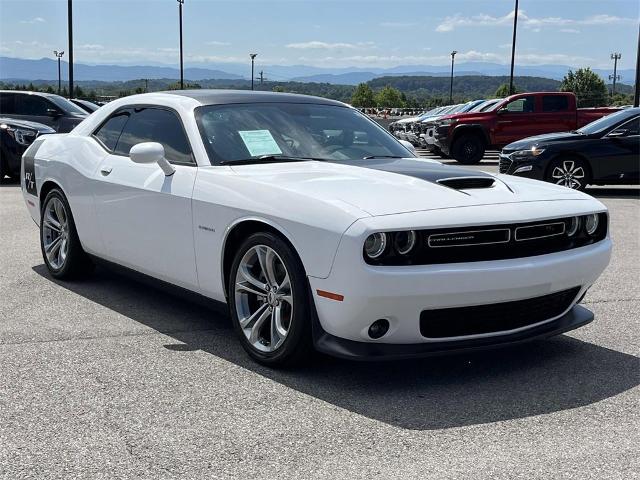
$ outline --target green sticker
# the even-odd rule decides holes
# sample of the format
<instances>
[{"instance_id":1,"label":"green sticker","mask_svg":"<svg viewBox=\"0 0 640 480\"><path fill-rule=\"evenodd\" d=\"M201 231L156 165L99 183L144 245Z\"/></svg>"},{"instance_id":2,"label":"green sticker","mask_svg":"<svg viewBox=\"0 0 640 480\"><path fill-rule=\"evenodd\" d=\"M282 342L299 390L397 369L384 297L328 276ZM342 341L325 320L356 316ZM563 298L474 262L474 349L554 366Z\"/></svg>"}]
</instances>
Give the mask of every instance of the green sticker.
<instances>
[{"instance_id":1,"label":"green sticker","mask_svg":"<svg viewBox=\"0 0 640 480\"><path fill-rule=\"evenodd\" d=\"M283 154L269 130L253 130L249 131L238 131L247 149L252 157L257 156Z\"/></svg>"}]
</instances>

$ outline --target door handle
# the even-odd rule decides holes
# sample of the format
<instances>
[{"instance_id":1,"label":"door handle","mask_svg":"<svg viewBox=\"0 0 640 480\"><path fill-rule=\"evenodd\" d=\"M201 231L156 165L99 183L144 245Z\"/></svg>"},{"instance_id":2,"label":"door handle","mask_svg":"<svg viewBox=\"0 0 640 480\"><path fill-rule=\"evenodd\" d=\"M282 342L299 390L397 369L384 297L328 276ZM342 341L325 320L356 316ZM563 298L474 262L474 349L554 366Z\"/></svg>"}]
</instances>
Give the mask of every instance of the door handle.
<instances>
[{"instance_id":1,"label":"door handle","mask_svg":"<svg viewBox=\"0 0 640 480\"><path fill-rule=\"evenodd\" d=\"M112 171L112 167L110 166L105 166L101 168L100 171L103 176L108 176Z\"/></svg>"}]
</instances>

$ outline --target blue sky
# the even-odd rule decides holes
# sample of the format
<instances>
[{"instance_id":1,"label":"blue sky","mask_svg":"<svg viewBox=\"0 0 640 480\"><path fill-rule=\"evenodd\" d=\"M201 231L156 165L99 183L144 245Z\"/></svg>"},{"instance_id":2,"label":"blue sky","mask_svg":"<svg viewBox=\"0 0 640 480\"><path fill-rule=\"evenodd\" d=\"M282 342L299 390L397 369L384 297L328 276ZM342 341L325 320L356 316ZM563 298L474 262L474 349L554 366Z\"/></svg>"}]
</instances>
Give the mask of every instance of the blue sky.
<instances>
[{"instance_id":1,"label":"blue sky","mask_svg":"<svg viewBox=\"0 0 640 480\"><path fill-rule=\"evenodd\" d=\"M246 62L249 51L258 51L260 63L287 65L299 64L334 67L390 67L399 65L448 64L451 49L459 51L457 62L472 61L509 63L513 7L513 0L486 1L474 0L421 1L389 0L269 0L255 1L185 0L184 14L186 63L190 65ZM607 68L611 65L610 52L622 53L621 68L634 68L638 32L639 4L637 0L521 0L517 60L522 65L561 64ZM74 0L74 36L76 61L86 63L163 64L176 65L178 56L177 0ZM0 55L27 58L51 57L54 49L67 51L66 0L0 0Z\"/></svg>"}]
</instances>

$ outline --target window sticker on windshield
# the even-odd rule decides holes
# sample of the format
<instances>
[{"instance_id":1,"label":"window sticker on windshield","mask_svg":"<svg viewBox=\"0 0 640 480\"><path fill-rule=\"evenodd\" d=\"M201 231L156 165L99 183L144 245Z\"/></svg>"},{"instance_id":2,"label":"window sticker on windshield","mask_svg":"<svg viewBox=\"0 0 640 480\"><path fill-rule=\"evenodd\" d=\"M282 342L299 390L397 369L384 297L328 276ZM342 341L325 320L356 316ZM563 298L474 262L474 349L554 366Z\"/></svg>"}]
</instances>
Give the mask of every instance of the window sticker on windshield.
<instances>
[{"instance_id":1,"label":"window sticker on windshield","mask_svg":"<svg viewBox=\"0 0 640 480\"><path fill-rule=\"evenodd\" d=\"M283 154L269 130L253 130L249 131L238 131L243 141L251 156Z\"/></svg>"}]
</instances>

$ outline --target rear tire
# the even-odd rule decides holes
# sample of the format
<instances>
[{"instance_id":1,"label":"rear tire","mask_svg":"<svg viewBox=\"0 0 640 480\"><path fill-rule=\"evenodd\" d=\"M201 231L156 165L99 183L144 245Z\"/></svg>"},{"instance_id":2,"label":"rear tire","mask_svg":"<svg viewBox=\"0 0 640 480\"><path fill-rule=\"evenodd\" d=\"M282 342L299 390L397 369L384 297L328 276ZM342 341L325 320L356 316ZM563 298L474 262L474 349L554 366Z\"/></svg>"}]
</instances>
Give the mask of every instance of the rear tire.
<instances>
[{"instance_id":1,"label":"rear tire","mask_svg":"<svg viewBox=\"0 0 640 480\"><path fill-rule=\"evenodd\" d=\"M485 146L484 142L477 134L469 133L462 133L455 141L452 147L451 151L453 158L461 164L470 165L479 163L483 158L485 151Z\"/></svg>"},{"instance_id":2,"label":"rear tire","mask_svg":"<svg viewBox=\"0 0 640 480\"><path fill-rule=\"evenodd\" d=\"M261 232L252 235L246 239L235 254L228 281L228 300L232 322L243 347L251 357L259 363L272 367L290 367L304 364L313 352L311 336L311 307L305 271L295 251L287 242L270 232Z\"/></svg>"},{"instance_id":3,"label":"rear tire","mask_svg":"<svg viewBox=\"0 0 640 480\"><path fill-rule=\"evenodd\" d=\"M90 259L84 251L79 240L70 207L64 195L61 190L54 188L47 195L42 205L40 223L40 239L41 249L44 261L50 273L54 278L66 280L82 276L92 271L94 266Z\"/></svg>"},{"instance_id":4,"label":"rear tire","mask_svg":"<svg viewBox=\"0 0 640 480\"><path fill-rule=\"evenodd\" d=\"M556 159L550 162L545 177L546 182L553 183L577 190L583 191L591 182L591 173L588 163L581 159L574 157L566 157Z\"/></svg>"}]
</instances>

